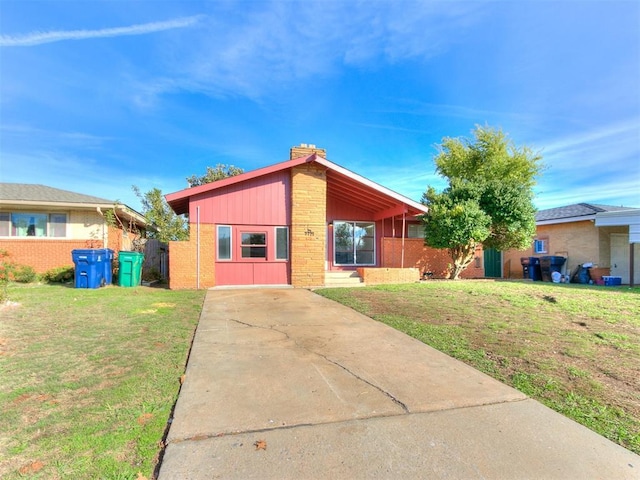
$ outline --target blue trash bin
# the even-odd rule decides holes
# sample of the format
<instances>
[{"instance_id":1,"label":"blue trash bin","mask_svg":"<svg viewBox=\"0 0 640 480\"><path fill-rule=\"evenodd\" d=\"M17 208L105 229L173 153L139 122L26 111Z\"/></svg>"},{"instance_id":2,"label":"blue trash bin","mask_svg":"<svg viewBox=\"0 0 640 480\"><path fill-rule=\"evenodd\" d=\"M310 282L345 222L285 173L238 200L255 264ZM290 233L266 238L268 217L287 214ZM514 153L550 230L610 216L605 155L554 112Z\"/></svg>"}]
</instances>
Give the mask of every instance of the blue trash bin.
<instances>
[{"instance_id":1,"label":"blue trash bin","mask_svg":"<svg viewBox=\"0 0 640 480\"><path fill-rule=\"evenodd\" d=\"M540 262L540 257L529 257L529 279L536 281L542 281L542 276Z\"/></svg>"},{"instance_id":2,"label":"blue trash bin","mask_svg":"<svg viewBox=\"0 0 640 480\"><path fill-rule=\"evenodd\" d=\"M114 251L110 249L101 249L104 253L103 264L103 276L105 285L111 285L112 283L113 271L113 267Z\"/></svg>"},{"instance_id":3,"label":"blue trash bin","mask_svg":"<svg viewBox=\"0 0 640 480\"><path fill-rule=\"evenodd\" d=\"M103 266L104 253L102 250L94 249L76 249L72 251L72 257L75 267L75 288L99 288L102 284L104 277L104 264Z\"/></svg>"}]
</instances>

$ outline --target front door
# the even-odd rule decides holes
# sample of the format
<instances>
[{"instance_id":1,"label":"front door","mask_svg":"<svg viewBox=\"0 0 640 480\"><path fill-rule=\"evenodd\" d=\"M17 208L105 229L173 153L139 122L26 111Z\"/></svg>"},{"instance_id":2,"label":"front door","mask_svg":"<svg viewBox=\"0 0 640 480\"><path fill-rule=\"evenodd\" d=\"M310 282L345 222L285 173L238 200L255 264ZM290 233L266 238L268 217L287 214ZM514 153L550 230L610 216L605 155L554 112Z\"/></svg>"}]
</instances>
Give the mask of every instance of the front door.
<instances>
[{"instance_id":1,"label":"front door","mask_svg":"<svg viewBox=\"0 0 640 480\"><path fill-rule=\"evenodd\" d=\"M625 234L610 234L610 241L611 268L610 271L612 276L620 276L622 284L628 284L630 279L630 270L629 272L630 257L629 237Z\"/></svg>"},{"instance_id":2,"label":"front door","mask_svg":"<svg viewBox=\"0 0 640 480\"><path fill-rule=\"evenodd\" d=\"M485 277L492 278L502 278L501 263L501 252L494 249L485 249L483 253L484 267L485 273Z\"/></svg>"}]
</instances>

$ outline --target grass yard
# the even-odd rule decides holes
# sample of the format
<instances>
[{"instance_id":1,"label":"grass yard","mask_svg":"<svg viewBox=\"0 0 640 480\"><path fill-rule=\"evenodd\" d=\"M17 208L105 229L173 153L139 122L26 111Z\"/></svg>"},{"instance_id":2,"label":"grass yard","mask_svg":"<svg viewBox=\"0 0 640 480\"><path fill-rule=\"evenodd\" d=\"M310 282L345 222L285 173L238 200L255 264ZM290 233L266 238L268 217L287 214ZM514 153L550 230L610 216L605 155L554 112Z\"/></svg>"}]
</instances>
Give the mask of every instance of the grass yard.
<instances>
[{"instance_id":1,"label":"grass yard","mask_svg":"<svg viewBox=\"0 0 640 480\"><path fill-rule=\"evenodd\" d=\"M204 299L204 292L178 291L141 287L129 288L109 287L93 290L77 289L59 285L9 285L9 299L19 305L0 307L0 478L98 478L121 479L152 478L168 419L177 396L191 341Z\"/></svg>"},{"instance_id":2,"label":"grass yard","mask_svg":"<svg viewBox=\"0 0 640 480\"><path fill-rule=\"evenodd\" d=\"M464 362L515 388L636 453L640 454L640 288L583 286L535 282L485 281L463 281L430 281L417 284L369 287L354 289L324 289L315 291L408 334L439 350Z\"/></svg>"}]
</instances>

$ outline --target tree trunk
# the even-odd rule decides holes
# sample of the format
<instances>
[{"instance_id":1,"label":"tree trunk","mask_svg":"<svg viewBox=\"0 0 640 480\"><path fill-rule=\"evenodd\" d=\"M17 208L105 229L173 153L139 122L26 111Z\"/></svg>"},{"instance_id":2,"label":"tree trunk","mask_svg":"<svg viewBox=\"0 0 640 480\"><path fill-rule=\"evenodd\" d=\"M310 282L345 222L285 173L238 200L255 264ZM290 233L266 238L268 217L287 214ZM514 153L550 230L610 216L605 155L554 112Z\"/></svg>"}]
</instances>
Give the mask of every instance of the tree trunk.
<instances>
[{"instance_id":1,"label":"tree trunk","mask_svg":"<svg viewBox=\"0 0 640 480\"><path fill-rule=\"evenodd\" d=\"M449 249L449 250L453 263L450 268L451 279L455 280L459 278L459 276L467 267L473 261L477 243L474 242L466 245L462 245Z\"/></svg>"}]
</instances>

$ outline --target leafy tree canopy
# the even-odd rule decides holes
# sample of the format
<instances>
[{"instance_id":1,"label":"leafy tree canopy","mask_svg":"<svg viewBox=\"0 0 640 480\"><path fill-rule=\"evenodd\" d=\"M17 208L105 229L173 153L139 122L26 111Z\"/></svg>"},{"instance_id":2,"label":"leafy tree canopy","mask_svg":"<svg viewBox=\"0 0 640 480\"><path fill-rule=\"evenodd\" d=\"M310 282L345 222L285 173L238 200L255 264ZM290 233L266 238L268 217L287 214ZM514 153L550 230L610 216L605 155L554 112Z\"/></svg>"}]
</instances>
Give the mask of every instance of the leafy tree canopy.
<instances>
[{"instance_id":1,"label":"leafy tree canopy","mask_svg":"<svg viewBox=\"0 0 640 480\"><path fill-rule=\"evenodd\" d=\"M184 216L176 214L167 203L160 189L155 188L143 194L138 187L134 185L132 189L142 204L143 213L150 222L157 228L157 232L148 232L148 238L156 238L164 242L176 240L188 240L189 236L189 228L188 221ZM244 173L243 169L230 165L217 164L214 168L208 166L205 175L193 175L187 178L190 187L198 186L232 176Z\"/></svg>"},{"instance_id":2,"label":"leafy tree canopy","mask_svg":"<svg viewBox=\"0 0 640 480\"><path fill-rule=\"evenodd\" d=\"M142 206L142 212L149 221L156 227L157 231L149 231L146 235L150 238L156 238L163 242L167 242L175 240L187 240L189 237L188 224L185 218L176 214L167 203L160 189L155 188L143 194L137 186L133 186L132 189L141 202Z\"/></svg>"},{"instance_id":3,"label":"leafy tree canopy","mask_svg":"<svg viewBox=\"0 0 640 480\"><path fill-rule=\"evenodd\" d=\"M190 188L201 185L244 173L244 169L231 165L217 164L216 167L212 167L208 166L205 174L200 176L194 175L186 178Z\"/></svg>"},{"instance_id":4,"label":"leafy tree canopy","mask_svg":"<svg viewBox=\"0 0 640 480\"><path fill-rule=\"evenodd\" d=\"M429 207L429 213L423 217L425 228L425 243L435 248L448 248L453 261L450 274L455 279L473 260L475 250L481 244L485 247L500 250L527 248L535 233L535 211L532 188L542 169L541 156L527 147L517 148L501 130L478 126L473 132L474 140L445 138L435 159L437 172L448 179L448 187L439 193L430 186L423 196L422 202Z\"/></svg>"}]
</instances>

